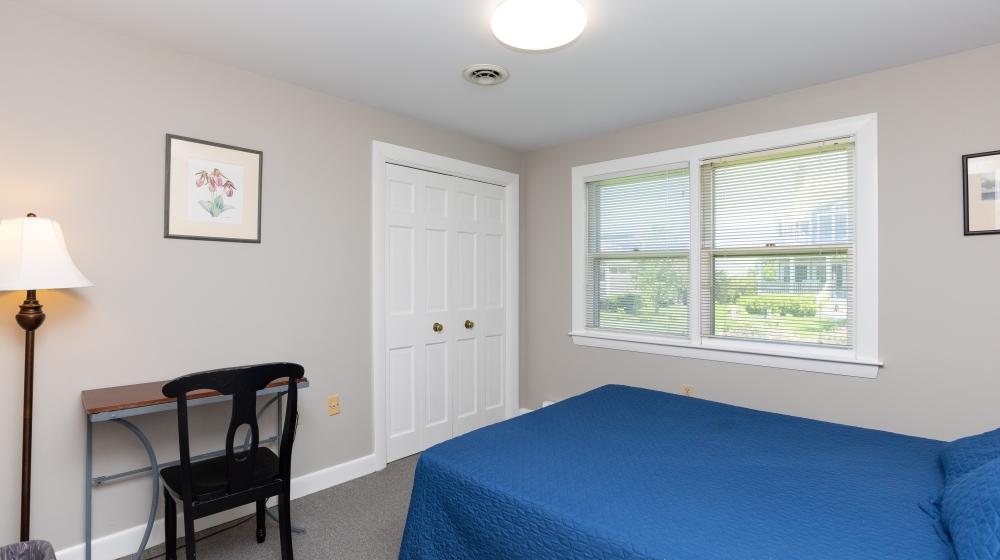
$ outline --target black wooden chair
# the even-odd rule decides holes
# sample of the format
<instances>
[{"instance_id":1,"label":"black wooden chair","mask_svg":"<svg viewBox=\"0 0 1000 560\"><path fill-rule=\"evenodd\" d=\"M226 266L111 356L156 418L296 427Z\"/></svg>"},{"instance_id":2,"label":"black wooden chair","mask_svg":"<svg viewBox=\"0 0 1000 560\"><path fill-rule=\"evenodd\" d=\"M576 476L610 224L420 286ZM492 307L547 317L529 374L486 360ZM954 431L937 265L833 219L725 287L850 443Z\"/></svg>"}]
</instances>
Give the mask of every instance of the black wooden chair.
<instances>
[{"instance_id":1,"label":"black wooden chair","mask_svg":"<svg viewBox=\"0 0 1000 560\"><path fill-rule=\"evenodd\" d=\"M164 484L165 506L166 560L176 560L177 502L181 502L184 515L186 559L196 560L194 520L250 503L256 503L257 541L263 543L266 535L264 522L267 498L279 496L279 526L282 560L293 560L289 503L290 499L290 467L297 406L297 381L305 374L302 366L290 363L273 363L201 372L180 377L166 384L161 391L167 397L177 399L180 465L164 468L160 472ZM232 397L232 415L226 439L225 455L191 463L188 430L187 393L207 388ZM266 447L259 447L259 431L256 416L256 392L265 388L273 381L285 377L289 378L287 404L278 456ZM238 428L244 424L249 426L252 439L249 448L238 452L234 450L234 440Z\"/></svg>"}]
</instances>

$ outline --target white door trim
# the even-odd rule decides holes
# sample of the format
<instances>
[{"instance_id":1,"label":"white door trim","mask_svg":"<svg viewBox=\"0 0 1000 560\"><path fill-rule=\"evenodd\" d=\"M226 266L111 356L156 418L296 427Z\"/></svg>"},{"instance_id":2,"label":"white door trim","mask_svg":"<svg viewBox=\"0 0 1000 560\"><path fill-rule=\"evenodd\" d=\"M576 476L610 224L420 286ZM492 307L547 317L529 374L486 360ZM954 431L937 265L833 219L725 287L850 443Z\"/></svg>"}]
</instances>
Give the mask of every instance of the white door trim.
<instances>
[{"instance_id":1,"label":"white door trim","mask_svg":"<svg viewBox=\"0 0 1000 560\"><path fill-rule=\"evenodd\" d=\"M519 414L519 249L519 175L458 160L373 140L372 157L372 338L373 360L373 422L375 469L385 469L387 444L386 425L386 322L385 318L386 302L385 292L386 164L392 163L499 185L506 188L505 220L506 226L506 340L506 418L512 418Z\"/></svg>"}]
</instances>

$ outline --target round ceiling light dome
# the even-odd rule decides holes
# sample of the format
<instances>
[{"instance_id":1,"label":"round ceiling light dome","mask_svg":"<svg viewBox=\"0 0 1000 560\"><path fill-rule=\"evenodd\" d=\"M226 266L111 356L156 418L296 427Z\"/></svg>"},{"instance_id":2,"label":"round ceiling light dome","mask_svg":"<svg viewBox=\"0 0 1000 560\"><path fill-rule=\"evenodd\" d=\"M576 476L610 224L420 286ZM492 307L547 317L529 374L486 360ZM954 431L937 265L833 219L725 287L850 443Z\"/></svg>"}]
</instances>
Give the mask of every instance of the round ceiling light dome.
<instances>
[{"instance_id":1,"label":"round ceiling light dome","mask_svg":"<svg viewBox=\"0 0 1000 560\"><path fill-rule=\"evenodd\" d=\"M496 85L505 81L509 78L509 74L508 70L500 66L491 64L477 64L469 67L463 71L463 75L466 80L472 83L485 86Z\"/></svg>"},{"instance_id":2,"label":"round ceiling light dome","mask_svg":"<svg viewBox=\"0 0 1000 560\"><path fill-rule=\"evenodd\" d=\"M587 24L586 12L576 0L507 0L497 8L492 17L491 26L496 37L502 42L517 49L537 51L548 50L568 44L580 36Z\"/></svg>"}]
</instances>

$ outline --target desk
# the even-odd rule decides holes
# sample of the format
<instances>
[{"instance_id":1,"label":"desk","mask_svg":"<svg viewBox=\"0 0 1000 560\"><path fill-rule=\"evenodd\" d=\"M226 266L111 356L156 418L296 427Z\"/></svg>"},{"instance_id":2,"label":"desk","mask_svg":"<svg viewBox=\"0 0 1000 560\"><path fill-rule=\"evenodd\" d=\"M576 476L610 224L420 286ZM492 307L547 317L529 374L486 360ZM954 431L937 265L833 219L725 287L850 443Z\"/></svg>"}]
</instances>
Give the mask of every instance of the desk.
<instances>
[{"instance_id":1,"label":"desk","mask_svg":"<svg viewBox=\"0 0 1000 560\"><path fill-rule=\"evenodd\" d=\"M154 524L160 490L159 470L180 463L175 461L160 464L148 439L140 429L124 418L177 409L176 400L162 396L162 388L168 381L155 382L84 391L81 396L88 419L87 428L86 473L86 560L91 560L92 528L92 489L93 485L150 471L152 472L152 501L146 529L142 541L134 558L140 560ZM130 430L142 443L148 455L150 466L105 476L94 477L92 473L92 432L94 423L107 421L116 423ZM271 404L277 402L278 431L276 436L260 440L259 446L275 442L280 445L281 437L282 405L281 396L287 392L288 380L284 377L271 383L264 389L258 392L258 396L273 395L257 412L258 421ZM227 401L233 398L211 390L201 390L188 393L188 407ZM192 461L224 455L224 449L192 457ZM244 444L234 449L241 450L249 446L251 434L248 430ZM304 377L298 381L298 389L309 387L308 379ZM304 530L293 525L293 531L300 532ZM271 512L267 511L268 515L277 520Z\"/></svg>"}]
</instances>

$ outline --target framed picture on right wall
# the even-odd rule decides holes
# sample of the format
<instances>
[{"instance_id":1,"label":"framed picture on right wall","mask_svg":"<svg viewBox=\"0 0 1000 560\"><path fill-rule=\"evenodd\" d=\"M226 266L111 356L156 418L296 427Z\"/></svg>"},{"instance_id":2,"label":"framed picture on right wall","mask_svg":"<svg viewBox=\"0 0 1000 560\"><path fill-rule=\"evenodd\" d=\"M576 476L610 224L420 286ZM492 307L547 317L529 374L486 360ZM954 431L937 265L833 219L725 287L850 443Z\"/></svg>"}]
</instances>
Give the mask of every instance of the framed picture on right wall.
<instances>
[{"instance_id":1,"label":"framed picture on right wall","mask_svg":"<svg viewBox=\"0 0 1000 560\"><path fill-rule=\"evenodd\" d=\"M965 235L994 234L1000 233L1000 181L998 177L1000 170L1000 151L963 155L964 217Z\"/></svg>"}]
</instances>

